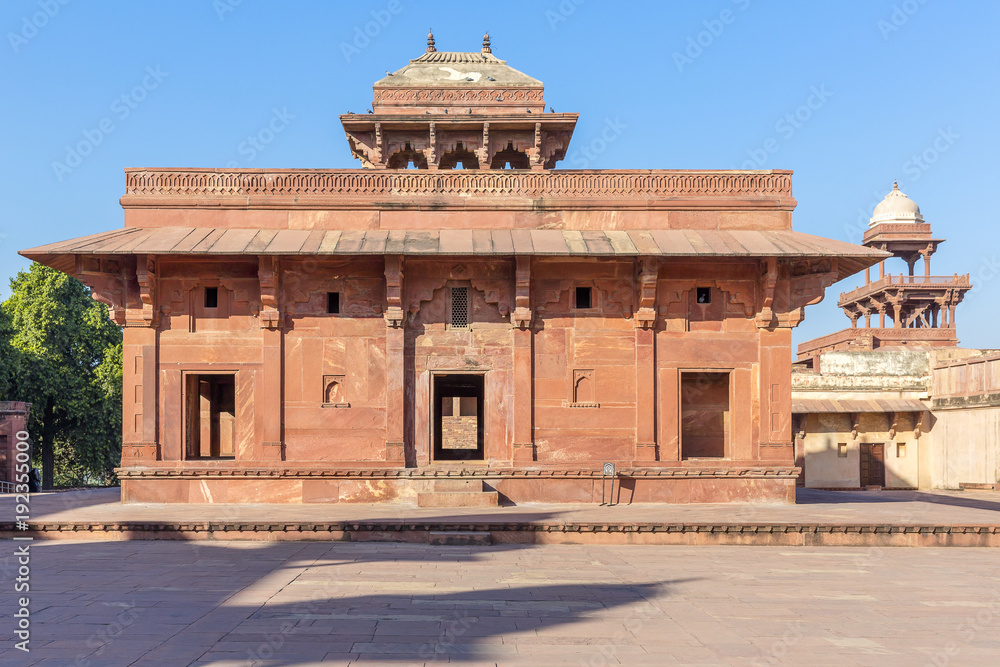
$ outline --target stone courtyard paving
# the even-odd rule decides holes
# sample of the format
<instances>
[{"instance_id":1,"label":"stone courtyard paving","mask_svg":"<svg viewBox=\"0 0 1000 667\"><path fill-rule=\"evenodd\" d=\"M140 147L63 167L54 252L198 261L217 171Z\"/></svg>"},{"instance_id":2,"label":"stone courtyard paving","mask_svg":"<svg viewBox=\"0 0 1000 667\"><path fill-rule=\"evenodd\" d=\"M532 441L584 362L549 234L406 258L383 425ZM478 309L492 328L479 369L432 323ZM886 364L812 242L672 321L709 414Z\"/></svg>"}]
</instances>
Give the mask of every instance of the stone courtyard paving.
<instances>
[{"instance_id":1,"label":"stone courtyard paving","mask_svg":"<svg viewBox=\"0 0 1000 667\"><path fill-rule=\"evenodd\" d=\"M159 541L105 542L35 541L31 549L31 654L14 650L12 616L4 613L0 665L121 665L426 665L452 662L470 667L481 665L996 665L1000 649L1000 551L992 549L834 549L765 547L547 546L442 547L387 543ZM2 610L15 609L12 579L14 542L1 544L5 586L0 595Z\"/></svg>"}]
</instances>

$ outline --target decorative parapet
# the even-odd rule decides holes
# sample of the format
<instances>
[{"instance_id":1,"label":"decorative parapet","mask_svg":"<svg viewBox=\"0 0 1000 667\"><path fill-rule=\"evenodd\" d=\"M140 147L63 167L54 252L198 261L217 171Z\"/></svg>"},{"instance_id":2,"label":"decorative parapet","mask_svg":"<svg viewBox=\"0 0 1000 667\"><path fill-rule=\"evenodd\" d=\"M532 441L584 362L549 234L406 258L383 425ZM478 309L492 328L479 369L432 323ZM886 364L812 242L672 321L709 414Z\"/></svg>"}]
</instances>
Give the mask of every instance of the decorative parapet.
<instances>
[{"instance_id":1,"label":"decorative parapet","mask_svg":"<svg viewBox=\"0 0 1000 667\"><path fill-rule=\"evenodd\" d=\"M414 198L455 198L464 201L478 198L580 200L588 201L618 199L647 204L649 200L664 200L665 204L676 205L676 199L727 199L727 208L733 208L733 200L739 200L739 209L765 207L775 210L793 210L794 205L790 171L669 171L665 170L539 171L513 171L341 170L290 170L126 169L126 193L120 201L125 208L171 204L163 198L192 199L209 198L236 199L242 207L253 206L255 197L261 199L260 204L302 205L306 203L336 205L339 200L356 204L359 199L396 198L410 204ZM273 202L275 198L290 200L286 202Z\"/></svg>"},{"instance_id":2,"label":"decorative parapet","mask_svg":"<svg viewBox=\"0 0 1000 667\"><path fill-rule=\"evenodd\" d=\"M823 352L848 349L857 341L868 338L872 345L864 349L874 349L888 345L915 345L922 344L930 346L952 346L958 343L956 330L949 328L858 328L849 328L807 341L798 346L798 359L802 360Z\"/></svg>"},{"instance_id":3,"label":"decorative parapet","mask_svg":"<svg viewBox=\"0 0 1000 667\"><path fill-rule=\"evenodd\" d=\"M935 407L970 407L975 405L1000 404L1000 353L991 352L959 359L939 361L932 370L932 391Z\"/></svg>"}]
</instances>

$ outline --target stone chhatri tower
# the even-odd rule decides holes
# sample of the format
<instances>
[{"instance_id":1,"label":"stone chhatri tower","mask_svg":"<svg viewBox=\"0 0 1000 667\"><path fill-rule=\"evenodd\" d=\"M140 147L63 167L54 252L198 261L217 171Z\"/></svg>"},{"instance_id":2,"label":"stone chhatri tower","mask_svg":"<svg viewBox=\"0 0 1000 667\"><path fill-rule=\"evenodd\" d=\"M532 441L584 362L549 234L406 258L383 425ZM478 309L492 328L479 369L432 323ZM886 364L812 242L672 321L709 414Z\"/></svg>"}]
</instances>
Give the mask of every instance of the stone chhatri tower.
<instances>
[{"instance_id":1,"label":"stone chhatri tower","mask_svg":"<svg viewBox=\"0 0 1000 667\"><path fill-rule=\"evenodd\" d=\"M596 502L604 463L616 464L621 502L793 501L795 477L790 418L791 330L832 283L885 259L886 252L792 231L791 171L556 170L569 145L577 115L546 111L542 84L495 57L489 39L475 52L439 52L430 36L426 53L376 83L372 113L340 116L351 149L363 169L126 169L125 227L27 250L21 254L83 280L124 330L124 446L120 475L125 502L354 502L413 501L426 506L536 501Z\"/></svg>"},{"instance_id":2,"label":"stone chhatri tower","mask_svg":"<svg viewBox=\"0 0 1000 667\"><path fill-rule=\"evenodd\" d=\"M565 155L579 114L544 112L543 83L516 70L493 55L489 35L484 35L481 52L437 52L433 35L429 33L426 53L375 83L372 114L345 114L340 117L354 155L366 169L392 169L414 167L421 169L453 169L460 165L463 169L529 169L537 171L553 168Z\"/></svg>"},{"instance_id":3,"label":"stone chhatri tower","mask_svg":"<svg viewBox=\"0 0 1000 667\"><path fill-rule=\"evenodd\" d=\"M862 242L864 246L881 250L903 260L909 269L907 274L891 275L886 272L885 260L879 262L879 278L873 281L869 270L865 269L865 285L840 295L839 305L851 321L851 328L803 343L799 347L799 362L827 351L853 349L955 347L959 344L955 323L955 309L971 286L969 275L931 276L930 259L943 239L933 238L930 224L925 221L916 202L907 197L894 182L893 188L875 208ZM915 275L915 267L922 258L923 275ZM887 316L891 322L887 328Z\"/></svg>"}]
</instances>

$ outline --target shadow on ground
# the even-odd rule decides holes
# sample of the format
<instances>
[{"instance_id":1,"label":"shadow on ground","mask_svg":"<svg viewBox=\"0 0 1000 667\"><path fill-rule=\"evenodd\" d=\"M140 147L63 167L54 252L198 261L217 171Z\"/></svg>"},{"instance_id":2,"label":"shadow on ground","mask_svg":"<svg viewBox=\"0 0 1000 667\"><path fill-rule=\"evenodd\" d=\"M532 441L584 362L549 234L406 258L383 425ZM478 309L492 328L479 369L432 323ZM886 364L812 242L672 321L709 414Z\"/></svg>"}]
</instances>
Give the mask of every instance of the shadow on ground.
<instances>
[{"instance_id":1,"label":"shadow on ground","mask_svg":"<svg viewBox=\"0 0 1000 667\"><path fill-rule=\"evenodd\" d=\"M516 655L516 647L502 642L501 637L581 623L579 637L587 637L586 625L610 613L639 624L656 613L649 600L670 595L672 586L688 580L638 584L574 582L572 570L555 582L533 578L531 547L511 545L488 547L436 547L404 544L139 542L63 543L37 544L33 553L34 575L45 584L33 603L33 658L103 666L158 664L185 665L235 664L281 666L328 660L358 660L383 664L402 662L478 662ZM7 641L0 642L0 653L11 649ZM527 549L526 555L508 556Z\"/></svg>"},{"instance_id":2,"label":"shadow on ground","mask_svg":"<svg viewBox=\"0 0 1000 667\"><path fill-rule=\"evenodd\" d=\"M798 488L796 494L796 503L801 505L853 503L870 504L887 503L918 502L994 511L1000 511L1000 492L996 501L977 497L966 497L943 493L930 493L919 491L835 491Z\"/></svg>"}]
</instances>

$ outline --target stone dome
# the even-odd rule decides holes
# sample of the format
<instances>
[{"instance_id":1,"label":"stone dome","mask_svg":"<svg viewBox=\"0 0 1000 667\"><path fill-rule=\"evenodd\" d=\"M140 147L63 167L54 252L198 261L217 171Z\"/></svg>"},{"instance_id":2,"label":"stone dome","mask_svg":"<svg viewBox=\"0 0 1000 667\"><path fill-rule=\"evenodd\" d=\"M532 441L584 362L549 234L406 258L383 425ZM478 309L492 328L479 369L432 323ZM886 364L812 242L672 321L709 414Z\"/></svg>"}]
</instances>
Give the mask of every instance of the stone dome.
<instances>
[{"instance_id":1,"label":"stone dome","mask_svg":"<svg viewBox=\"0 0 1000 667\"><path fill-rule=\"evenodd\" d=\"M896 222L919 223L924 222L918 205L898 189L898 185L895 181L893 188L875 208L870 221L870 226L885 222Z\"/></svg>"}]
</instances>

